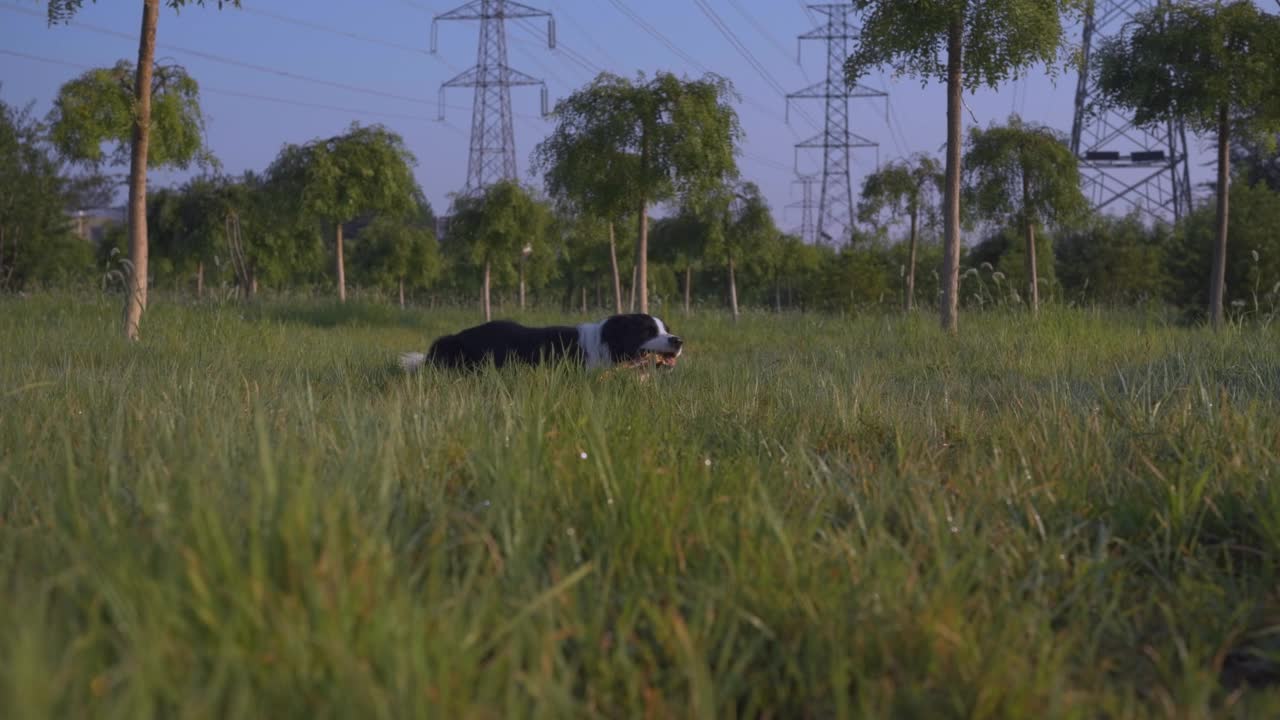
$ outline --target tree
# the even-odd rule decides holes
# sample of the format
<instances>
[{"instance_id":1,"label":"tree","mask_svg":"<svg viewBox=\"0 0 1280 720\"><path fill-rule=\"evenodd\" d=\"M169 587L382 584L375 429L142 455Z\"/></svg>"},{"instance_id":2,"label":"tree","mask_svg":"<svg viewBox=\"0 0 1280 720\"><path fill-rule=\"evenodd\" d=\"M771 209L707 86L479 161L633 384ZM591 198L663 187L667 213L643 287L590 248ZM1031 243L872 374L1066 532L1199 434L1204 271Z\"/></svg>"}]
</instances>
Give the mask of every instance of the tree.
<instances>
[{"instance_id":1,"label":"tree","mask_svg":"<svg viewBox=\"0 0 1280 720\"><path fill-rule=\"evenodd\" d=\"M648 312L648 209L651 204L676 199L695 206L738 173L733 151L741 133L737 115L728 102L735 96L728 80L710 73L699 80L682 80L669 73L659 73L647 82L642 74L635 82L603 72L590 85L556 104L557 127L538 147L535 154L537 164L547 170L547 185L553 196L569 198L587 211L614 218L628 206L638 212L638 241L636 251L636 278L641 312Z\"/></svg>"},{"instance_id":2,"label":"tree","mask_svg":"<svg viewBox=\"0 0 1280 720\"><path fill-rule=\"evenodd\" d=\"M442 262L434 229L391 216L379 216L357 236L356 249L357 265L363 277L373 284L386 289L397 289L400 307L405 308L405 289L426 289L442 272Z\"/></svg>"},{"instance_id":3,"label":"tree","mask_svg":"<svg viewBox=\"0 0 1280 720\"><path fill-rule=\"evenodd\" d=\"M544 245L551 218L549 211L527 190L514 181L502 181L485 188L481 193L456 197L447 240L456 248L455 253L482 270L481 305L486 321L491 320L491 292L494 270L504 277L513 275L524 248L535 243Z\"/></svg>"},{"instance_id":4,"label":"tree","mask_svg":"<svg viewBox=\"0 0 1280 720\"><path fill-rule=\"evenodd\" d=\"M64 214L65 182L61 176L59 164L45 141L43 130L31 114L30 106L20 111L0 101L0 289L20 288L28 278L27 269L39 253L39 246L54 236L67 233L67 222Z\"/></svg>"},{"instance_id":5,"label":"tree","mask_svg":"<svg viewBox=\"0 0 1280 720\"><path fill-rule=\"evenodd\" d=\"M856 0L855 5L865 13L858 42L845 67L847 79L852 83L872 68L886 66L901 74L946 82L947 94L946 184L944 190L944 241L941 314L942 327L950 333L958 331L962 158L962 92L985 86L994 87L1025 72L1032 64L1047 63L1051 71L1064 39L1063 16L1077 11L1085 0L920 0L910 3L899 0Z\"/></svg>"},{"instance_id":6,"label":"tree","mask_svg":"<svg viewBox=\"0 0 1280 720\"><path fill-rule=\"evenodd\" d=\"M1273 136L1280 128L1280 18L1263 12L1248 0L1208 4L1184 2L1147 10L1104 44L1098 55L1097 88L1104 101L1133 111L1138 125L1155 126L1178 118L1199 131L1217 134L1218 172L1216 191L1217 232L1210 286L1209 315L1214 328L1223 325L1230 198L1230 151L1233 136Z\"/></svg>"},{"instance_id":7,"label":"tree","mask_svg":"<svg viewBox=\"0 0 1280 720\"><path fill-rule=\"evenodd\" d=\"M1054 248L1060 281L1065 292L1082 300L1116 304L1161 301L1168 295L1173 281L1165 267L1170 243L1170 229L1164 222L1148 228L1137 214L1120 218L1099 214L1082 227L1073 229L1057 238Z\"/></svg>"},{"instance_id":8,"label":"tree","mask_svg":"<svg viewBox=\"0 0 1280 720\"><path fill-rule=\"evenodd\" d=\"M750 257L779 234L767 203L755 183L745 182L725 188L721 196L708 202L712 217L709 223L708 248L710 254L722 260L727 270L730 307L735 322L739 316L736 270L738 261Z\"/></svg>"},{"instance_id":9,"label":"tree","mask_svg":"<svg viewBox=\"0 0 1280 720\"><path fill-rule=\"evenodd\" d=\"M123 107L128 112L120 113L122 106L107 99L115 93L105 92L96 94L106 115L91 112L76 116L86 129L96 128L96 132L85 132L86 137L96 135L100 142L114 142L122 147L128 134L130 151L128 218L131 266L126 297L123 328L126 339L138 341L142 313L147 305L147 270L148 252L146 222L146 175L148 167L165 164L151 159L153 82L159 74L154 62L160 0L144 0L138 56L131 85L118 84L133 100ZM48 19L50 24L69 21L83 5L84 0L48 0ZM171 145L164 139L157 146L175 150L171 160L181 166L183 157L193 157L200 148L200 135L195 135L196 145ZM165 0L165 4L176 10L193 2L203 7L207 0ZM216 0L220 10L227 3L239 7L239 0ZM169 104L161 101L156 121L162 119ZM179 99L174 105L178 108L191 108ZM200 118L197 105L194 117ZM123 125L111 120L123 119Z\"/></svg>"},{"instance_id":10,"label":"tree","mask_svg":"<svg viewBox=\"0 0 1280 720\"><path fill-rule=\"evenodd\" d=\"M343 225L364 214L405 214L414 209L416 197L421 194L411 169L416 161L399 135L379 125L363 127L354 122L345 134L300 145L286 145L267 171L270 180L285 196L294 198L297 209L304 219L320 220L333 230L336 284L340 301L346 302L345 259Z\"/></svg>"},{"instance_id":11,"label":"tree","mask_svg":"<svg viewBox=\"0 0 1280 720\"><path fill-rule=\"evenodd\" d=\"M666 262L683 275L683 309L686 316L691 312L692 290L694 273L699 269L706 252L709 232L707 222L689 209L683 209L677 215L660 220L654 224L652 235L656 242L655 255L661 262Z\"/></svg>"},{"instance_id":12,"label":"tree","mask_svg":"<svg viewBox=\"0 0 1280 720\"><path fill-rule=\"evenodd\" d=\"M911 311L914 305L918 242L922 221L926 225L936 225L938 210L937 198L943 187L944 176L938 160L920 153L908 159L890 163L865 179L858 208L858 217L861 222L881 226L887 214L889 222L898 222L904 215L909 222L908 249L904 289L904 310Z\"/></svg>"},{"instance_id":13,"label":"tree","mask_svg":"<svg viewBox=\"0 0 1280 720\"><path fill-rule=\"evenodd\" d=\"M1081 191L1077 159L1069 149L1065 138L1050 128L1032 123L1025 123L1015 114L1007 125L971 130L965 155L967 205L979 219L1017 225L1025 234L1025 261L1028 303L1033 314L1039 311L1039 271L1036 252L1036 230L1039 225L1062 226L1084 216L1089 204Z\"/></svg>"}]
</instances>

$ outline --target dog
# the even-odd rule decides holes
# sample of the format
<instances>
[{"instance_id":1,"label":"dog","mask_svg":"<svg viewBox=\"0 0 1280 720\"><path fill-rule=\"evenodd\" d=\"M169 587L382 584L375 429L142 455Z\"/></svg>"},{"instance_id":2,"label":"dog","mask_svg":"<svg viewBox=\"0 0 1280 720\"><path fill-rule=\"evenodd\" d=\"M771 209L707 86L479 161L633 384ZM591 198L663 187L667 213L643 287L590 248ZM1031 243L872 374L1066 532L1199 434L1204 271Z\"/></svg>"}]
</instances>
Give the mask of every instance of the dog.
<instances>
[{"instance_id":1,"label":"dog","mask_svg":"<svg viewBox=\"0 0 1280 720\"><path fill-rule=\"evenodd\" d=\"M415 372L427 364L447 369L474 369L490 361L499 368L516 362L535 366L544 362L565 361L578 363L589 369L646 364L651 357L659 365L673 369L683 349L683 339L671 333L659 318L646 314L613 315L599 322L569 326L529 327L510 321L493 321L435 339L427 353L404 353L399 360L405 372Z\"/></svg>"}]
</instances>

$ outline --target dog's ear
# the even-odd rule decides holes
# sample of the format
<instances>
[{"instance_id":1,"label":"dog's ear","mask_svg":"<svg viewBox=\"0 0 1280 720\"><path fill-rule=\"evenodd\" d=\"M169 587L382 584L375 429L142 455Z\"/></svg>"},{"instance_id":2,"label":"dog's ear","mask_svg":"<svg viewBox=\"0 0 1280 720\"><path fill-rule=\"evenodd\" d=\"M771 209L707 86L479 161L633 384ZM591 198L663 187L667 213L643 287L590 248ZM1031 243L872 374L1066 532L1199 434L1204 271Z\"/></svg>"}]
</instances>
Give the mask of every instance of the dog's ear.
<instances>
[{"instance_id":1,"label":"dog's ear","mask_svg":"<svg viewBox=\"0 0 1280 720\"><path fill-rule=\"evenodd\" d=\"M650 316L639 314L613 316L605 321L601 329L601 340L609 350L612 361L616 363L638 357L641 353L640 346L656 334L656 326Z\"/></svg>"}]
</instances>

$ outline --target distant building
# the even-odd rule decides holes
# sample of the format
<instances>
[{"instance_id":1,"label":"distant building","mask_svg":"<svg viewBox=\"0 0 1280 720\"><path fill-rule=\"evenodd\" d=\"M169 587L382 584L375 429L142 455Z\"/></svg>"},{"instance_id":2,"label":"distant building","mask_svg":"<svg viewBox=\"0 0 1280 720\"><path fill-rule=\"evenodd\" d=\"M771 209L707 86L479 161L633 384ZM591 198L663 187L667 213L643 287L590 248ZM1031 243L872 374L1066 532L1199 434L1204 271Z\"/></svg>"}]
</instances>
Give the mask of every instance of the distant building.
<instances>
[{"instance_id":1,"label":"distant building","mask_svg":"<svg viewBox=\"0 0 1280 720\"><path fill-rule=\"evenodd\" d=\"M94 208L80 209L67 212L74 233L83 239L96 245L101 243L108 230L113 226L124 225L127 220L127 212L124 206L112 208Z\"/></svg>"}]
</instances>

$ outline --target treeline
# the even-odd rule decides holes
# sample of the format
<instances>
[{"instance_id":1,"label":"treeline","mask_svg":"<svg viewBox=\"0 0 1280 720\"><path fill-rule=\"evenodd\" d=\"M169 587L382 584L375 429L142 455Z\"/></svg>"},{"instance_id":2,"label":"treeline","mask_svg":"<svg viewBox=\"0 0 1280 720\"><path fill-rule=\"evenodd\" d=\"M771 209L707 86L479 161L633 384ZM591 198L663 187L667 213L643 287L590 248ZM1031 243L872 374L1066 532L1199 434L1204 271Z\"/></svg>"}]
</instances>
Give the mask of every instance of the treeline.
<instances>
[{"instance_id":1,"label":"treeline","mask_svg":"<svg viewBox=\"0 0 1280 720\"><path fill-rule=\"evenodd\" d=\"M207 174L174 188L157 188L147 198L152 280L160 288L199 295L214 289L250 297L264 289L334 293L339 236L346 283L396 303L481 302L485 281L506 307L527 301L595 313L635 307L637 216L633 213L616 217L611 248L609 222L558 210L527 188L502 183L483 194L459 199L444 237L436 238L437 218L408 170L413 160L397 136L379 127L355 127L338 137L286 148L266 170L235 177ZM648 286L654 305L669 313L685 307L750 307L842 312L905 303L911 259L909 201L896 213L881 214L892 165L867 180L860 204L862 227L842 248L808 244L778 230L756 187L742 182L724 209L680 207L651 223ZM97 247L76 236L66 209L102 198L102 179L72 173L30 112L0 104L0 187L9 202L0 206L0 283L6 291L87 284L120 290L125 267L126 231L116 224ZM1083 304L1166 304L1202 314L1210 292L1204 270L1213 254L1215 207L1207 202L1177 225L1145 223L1141 217L1087 216L1074 227L1036 236L1041 297L1044 301ZM1237 315L1275 310L1280 298L1280 154L1264 142L1235 149L1227 285L1230 310ZM960 299L968 306L1025 303L1028 283L1025 239L1015 223L1002 226L988 217L970 233L983 238L964 249ZM926 209L918 219L914 304L936 306L941 252L936 196L925 193ZM365 188L341 169L346 162L376 168ZM619 274L618 296L612 279L615 260Z\"/></svg>"}]
</instances>

